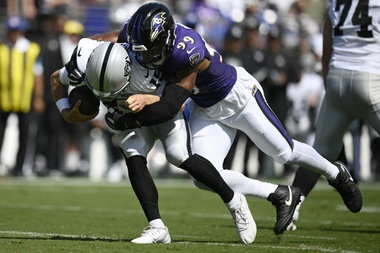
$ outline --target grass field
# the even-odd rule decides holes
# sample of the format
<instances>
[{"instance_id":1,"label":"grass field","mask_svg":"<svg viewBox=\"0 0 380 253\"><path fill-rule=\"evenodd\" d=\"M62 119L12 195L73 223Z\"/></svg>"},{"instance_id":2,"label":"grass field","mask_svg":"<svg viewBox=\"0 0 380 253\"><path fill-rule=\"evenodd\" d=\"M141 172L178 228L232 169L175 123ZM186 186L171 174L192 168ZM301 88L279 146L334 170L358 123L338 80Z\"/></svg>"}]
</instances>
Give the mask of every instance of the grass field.
<instances>
[{"instance_id":1,"label":"grass field","mask_svg":"<svg viewBox=\"0 0 380 253\"><path fill-rule=\"evenodd\" d=\"M188 180L157 181L160 197L161 214L171 233L172 243L167 245L135 245L128 242L139 235L147 223L135 196L127 180L117 184L105 183L93 183L85 179L65 179L57 182L51 179L21 180L0 179L0 253L56 253L81 252L85 253L124 252L148 253L165 252L205 253L264 252L344 252L348 253L371 252L380 252L380 184L364 183L360 185L364 200L363 210L358 215L348 212L338 194L322 180L304 203L298 225L298 230L277 236L273 232L275 217L275 208L266 200L248 197L249 204L258 228L256 240L252 245L243 245L238 238L230 214L222 202L215 194L197 189Z\"/></svg>"}]
</instances>

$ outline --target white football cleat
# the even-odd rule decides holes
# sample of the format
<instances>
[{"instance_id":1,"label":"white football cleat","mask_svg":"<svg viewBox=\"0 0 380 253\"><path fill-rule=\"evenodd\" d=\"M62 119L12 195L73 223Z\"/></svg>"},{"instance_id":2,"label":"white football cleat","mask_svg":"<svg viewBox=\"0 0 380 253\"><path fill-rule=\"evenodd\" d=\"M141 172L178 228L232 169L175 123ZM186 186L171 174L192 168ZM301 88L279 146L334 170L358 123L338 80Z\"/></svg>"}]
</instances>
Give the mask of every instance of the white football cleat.
<instances>
[{"instance_id":1,"label":"white football cleat","mask_svg":"<svg viewBox=\"0 0 380 253\"><path fill-rule=\"evenodd\" d=\"M230 209L231 214L235 223L236 230L241 241L246 244L250 244L254 242L256 235L257 231L257 227L255 222L253 218L248 205L246 199L244 195L240 193L234 193L237 194L240 200L241 201L231 208Z\"/></svg>"},{"instance_id":2,"label":"white football cleat","mask_svg":"<svg viewBox=\"0 0 380 253\"><path fill-rule=\"evenodd\" d=\"M171 243L171 238L167 227L154 227L148 226L146 227L145 227L140 237L134 239L130 242L137 244L145 244L162 243L166 244Z\"/></svg>"},{"instance_id":3,"label":"white football cleat","mask_svg":"<svg viewBox=\"0 0 380 253\"><path fill-rule=\"evenodd\" d=\"M305 199L305 196L301 195L300 201L296 207L293 215L293 219L292 221L287 228L288 231L295 231L297 229L296 222L298 221L299 217L299 213L301 205Z\"/></svg>"}]
</instances>

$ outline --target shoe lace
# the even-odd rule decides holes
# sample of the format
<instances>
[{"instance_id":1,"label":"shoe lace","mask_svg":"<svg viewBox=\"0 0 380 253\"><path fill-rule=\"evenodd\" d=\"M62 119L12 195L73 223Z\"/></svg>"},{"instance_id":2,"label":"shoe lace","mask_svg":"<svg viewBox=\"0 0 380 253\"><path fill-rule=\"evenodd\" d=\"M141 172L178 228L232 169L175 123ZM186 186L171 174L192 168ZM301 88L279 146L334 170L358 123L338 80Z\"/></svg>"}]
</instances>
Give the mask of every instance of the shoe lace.
<instances>
[{"instance_id":1,"label":"shoe lace","mask_svg":"<svg viewBox=\"0 0 380 253\"><path fill-rule=\"evenodd\" d=\"M248 227L248 222L246 218L247 215L244 209L243 208L239 208L232 212L235 222L236 226L240 229L238 230L246 230Z\"/></svg>"},{"instance_id":2,"label":"shoe lace","mask_svg":"<svg viewBox=\"0 0 380 253\"><path fill-rule=\"evenodd\" d=\"M141 236L150 236L154 237L156 235L160 233L161 228L156 228L149 226L144 228L142 233Z\"/></svg>"}]
</instances>

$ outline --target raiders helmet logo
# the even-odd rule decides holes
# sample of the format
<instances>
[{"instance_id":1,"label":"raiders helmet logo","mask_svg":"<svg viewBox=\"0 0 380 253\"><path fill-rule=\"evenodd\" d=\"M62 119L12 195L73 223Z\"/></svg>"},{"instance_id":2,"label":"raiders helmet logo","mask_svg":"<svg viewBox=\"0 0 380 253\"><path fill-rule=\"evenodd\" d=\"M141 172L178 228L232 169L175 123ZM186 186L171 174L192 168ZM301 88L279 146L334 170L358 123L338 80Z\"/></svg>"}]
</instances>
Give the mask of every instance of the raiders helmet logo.
<instances>
[{"instance_id":1,"label":"raiders helmet logo","mask_svg":"<svg viewBox=\"0 0 380 253\"><path fill-rule=\"evenodd\" d=\"M129 75L131 70L129 56L125 58L124 73L124 77L128 76Z\"/></svg>"},{"instance_id":2,"label":"raiders helmet logo","mask_svg":"<svg viewBox=\"0 0 380 253\"><path fill-rule=\"evenodd\" d=\"M150 41L153 42L164 29L164 25L166 21L165 12L162 12L158 13L152 18L151 27Z\"/></svg>"}]
</instances>

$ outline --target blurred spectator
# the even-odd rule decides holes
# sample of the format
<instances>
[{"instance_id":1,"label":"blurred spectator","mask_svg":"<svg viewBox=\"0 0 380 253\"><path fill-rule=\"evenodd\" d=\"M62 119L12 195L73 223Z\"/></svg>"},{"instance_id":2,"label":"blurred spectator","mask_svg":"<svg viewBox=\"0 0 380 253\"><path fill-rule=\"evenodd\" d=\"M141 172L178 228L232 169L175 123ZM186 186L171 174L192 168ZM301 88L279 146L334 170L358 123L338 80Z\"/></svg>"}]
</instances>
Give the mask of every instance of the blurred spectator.
<instances>
[{"instance_id":1,"label":"blurred spectator","mask_svg":"<svg viewBox=\"0 0 380 253\"><path fill-rule=\"evenodd\" d=\"M227 30L230 24L230 20L226 19L222 14L219 9L212 5L208 4L206 0L195 0L193 5L183 20L183 24L187 25L197 31L207 42L209 44L218 51L222 51L224 46L224 38Z\"/></svg>"},{"instance_id":2,"label":"blurred spectator","mask_svg":"<svg viewBox=\"0 0 380 253\"><path fill-rule=\"evenodd\" d=\"M79 41L81 39L84 32L84 27L82 23L76 20L68 20L64 22L63 29L63 34L60 35L59 38L61 53L63 62L65 63L69 61L72 53Z\"/></svg>"},{"instance_id":3,"label":"blurred spectator","mask_svg":"<svg viewBox=\"0 0 380 253\"><path fill-rule=\"evenodd\" d=\"M60 48L59 37L63 31L63 25L66 20L65 16L50 14L43 14L38 17L36 27L40 28L29 35L32 38L41 46L41 53L44 70L44 85L45 94L44 99L46 103L46 109L39 119L39 130L37 138L37 147L35 161L34 172L39 176L45 176L62 169L60 165L63 159L59 151L63 149L62 146L65 140L64 136L66 123L57 111L55 103L51 95L50 82L50 75L54 70L63 66L63 61Z\"/></svg>"},{"instance_id":4,"label":"blurred spectator","mask_svg":"<svg viewBox=\"0 0 380 253\"><path fill-rule=\"evenodd\" d=\"M323 79L320 73L316 73L317 57L313 52L309 40L305 38L303 38L298 46L299 63L294 63L299 77L299 82L289 82L287 89L287 98L288 102L287 115L285 121L285 127L292 138L309 144L313 144L313 138L314 126L318 109L324 94L324 90Z\"/></svg>"},{"instance_id":5,"label":"blurred spectator","mask_svg":"<svg viewBox=\"0 0 380 253\"><path fill-rule=\"evenodd\" d=\"M222 53L224 61L234 66L242 66L242 57L241 53L243 48L245 44L245 40L244 31L240 24L233 24L229 29L226 34L224 40L224 49Z\"/></svg>"},{"instance_id":6,"label":"blurred spectator","mask_svg":"<svg viewBox=\"0 0 380 253\"><path fill-rule=\"evenodd\" d=\"M286 93L287 86L289 82L299 82L299 76L296 68L296 64L298 61L297 56L286 48L283 43L282 36L282 32L281 27L277 26L272 28L267 37L267 50L265 51L266 59L264 63L265 65L267 75L262 82L268 102L273 110L277 115L280 121L284 124L286 113L286 106L287 102Z\"/></svg>"},{"instance_id":7,"label":"blurred spectator","mask_svg":"<svg viewBox=\"0 0 380 253\"><path fill-rule=\"evenodd\" d=\"M28 20L32 20L36 17L38 12L37 7L35 3L35 0L6 0L7 2L7 15L10 16L17 16L22 17Z\"/></svg>"},{"instance_id":8,"label":"blurred spectator","mask_svg":"<svg viewBox=\"0 0 380 253\"><path fill-rule=\"evenodd\" d=\"M45 100L47 105L45 113L40 117L39 126L37 153L34 166L35 173L39 176L58 176L64 173L69 175L77 174L78 167L88 170L88 163L80 164L83 157L88 157L88 153L79 153L81 143L84 138L88 138L90 123L86 124L71 124L63 120L59 112L51 95L50 82L50 75L57 69L61 68L71 55L73 50L76 46L84 31L84 26L79 22L75 20L69 20L65 14L55 13L57 14L43 14L39 16L38 23L39 30L30 35L40 44L45 73L44 77L45 83Z\"/></svg>"},{"instance_id":9,"label":"blurred spectator","mask_svg":"<svg viewBox=\"0 0 380 253\"><path fill-rule=\"evenodd\" d=\"M284 32L283 33L283 42L285 46L291 49L295 49L301 42L302 38L308 38L320 32L320 24L312 17L306 12L307 8L309 4L309 0L295 0L291 6L288 12L286 12L284 16L281 20L281 22L283 25Z\"/></svg>"},{"instance_id":10,"label":"blurred spectator","mask_svg":"<svg viewBox=\"0 0 380 253\"><path fill-rule=\"evenodd\" d=\"M6 22L7 36L6 44L0 44L0 106L0 149L2 147L7 120L11 113L15 113L18 117L19 139L19 147L15 166L10 173L14 176L24 176L23 166L28 152L34 152L34 139L30 139L36 134L30 134L30 126L33 118L31 117L33 110L39 114L43 112L45 108L44 98L43 67L40 60L40 45L25 38L24 34L27 28L27 24L26 20L16 17L9 17Z\"/></svg>"}]
</instances>

